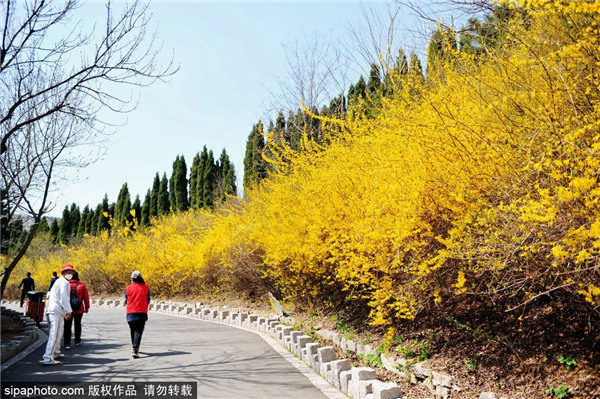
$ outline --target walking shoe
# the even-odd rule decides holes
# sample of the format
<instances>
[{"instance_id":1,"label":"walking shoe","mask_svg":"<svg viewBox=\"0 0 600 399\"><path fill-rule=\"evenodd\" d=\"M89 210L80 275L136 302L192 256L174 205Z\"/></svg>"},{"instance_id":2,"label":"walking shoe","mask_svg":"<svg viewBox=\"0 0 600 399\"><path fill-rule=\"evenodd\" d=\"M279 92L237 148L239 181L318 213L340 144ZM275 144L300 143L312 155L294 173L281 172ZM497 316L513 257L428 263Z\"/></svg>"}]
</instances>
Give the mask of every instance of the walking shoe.
<instances>
[{"instance_id":1,"label":"walking shoe","mask_svg":"<svg viewBox=\"0 0 600 399\"><path fill-rule=\"evenodd\" d=\"M68 344L64 346L65 351L66 350L69 350L70 349L70 345Z\"/></svg>"},{"instance_id":2,"label":"walking shoe","mask_svg":"<svg viewBox=\"0 0 600 399\"><path fill-rule=\"evenodd\" d=\"M138 351L134 350L132 350L132 355L131 353L132 358L138 358L140 357L138 353Z\"/></svg>"},{"instance_id":3,"label":"walking shoe","mask_svg":"<svg viewBox=\"0 0 600 399\"><path fill-rule=\"evenodd\" d=\"M54 359L60 359L65 357L65 355L61 353L57 353L59 354L55 354Z\"/></svg>"},{"instance_id":4,"label":"walking shoe","mask_svg":"<svg viewBox=\"0 0 600 399\"><path fill-rule=\"evenodd\" d=\"M77 342L75 344L76 346L80 346L82 343L82 341Z\"/></svg>"},{"instance_id":5,"label":"walking shoe","mask_svg":"<svg viewBox=\"0 0 600 399\"><path fill-rule=\"evenodd\" d=\"M45 361L44 360L40 362L45 366L56 365L62 364L62 362L57 360L53 360Z\"/></svg>"}]
</instances>

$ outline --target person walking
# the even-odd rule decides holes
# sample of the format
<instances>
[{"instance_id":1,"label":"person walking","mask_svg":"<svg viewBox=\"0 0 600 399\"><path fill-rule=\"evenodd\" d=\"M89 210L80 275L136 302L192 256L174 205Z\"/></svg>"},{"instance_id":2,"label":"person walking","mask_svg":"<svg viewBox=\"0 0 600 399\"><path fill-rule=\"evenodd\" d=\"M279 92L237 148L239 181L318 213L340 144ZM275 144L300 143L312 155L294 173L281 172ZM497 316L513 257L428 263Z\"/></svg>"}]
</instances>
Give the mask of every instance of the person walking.
<instances>
[{"instance_id":1,"label":"person walking","mask_svg":"<svg viewBox=\"0 0 600 399\"><path fill-rule=\"evenodd\" d=\"M53 272L53 276L50 281L49 287L48 288L48 292L50 291L52 287L56 280L58 280L57 272Z\"/></svg>"},{"instance_id":2,"label":"person walking","mask_svg":"<svg viewBox=\"0 0 600 399\"><path fill-rule=\"evenodd\" d=\"M35 290L35 283L33 278L31 278L31 273L27 271L25 279L24 277L18 287L18 289L22 289L20 288L23 287L21 295L20 306L23 307L24 300L25 294L29 291Z\"/></svg>"},{"instance_id":3,"label":"person walking","mask_svg":"<svg viewBox=\"0 0 600 399\"><path fill-rule=\"evenodd\" d=\"M46 311L49 327L48 339L44 355L43 354L42 364L47 365L51 365L62 364L56 359L64 358L64 354L60 353L60 346L64 325L64 320L71 318L72 309L70 303L70 287L69 280L71 280L75 271L73 265L65 264L62 269L61 276L54 284L49 294Z\"/></svg>"},{"instance_id":4,"label":"person walking","mask_svg":"<svg viewBox=\"0 0 600 399\"><path fill-rule=\"evenodd\" d=\"M80 282L79 274L76 271L70 281L70 292L75 293L81 305L79 309L73 309L72 316L71 318L65 320L64 327L64 350L70 350L72 330L72 325L74 324L75 335L74 340L76 346L81 345L82 319L84 313L88 313L90 307L89 294L88 290L85 284Z\"/></svg>"},{"instance_id":5,"label":"person walking","mask_svg":"<svg viewBox=\"0 0 600 399\"><path fill-rule=\"evenodd\" d=\"M150 302L150 293L148 285L146 285L140 271L136 270L131 274L131 284L127 286L125 294L126 314L127 322L130 328L130 332L132 345L132 358L139 358L139 349L142 336L148 316L148 306Z\"/></svg>"}]
</instances>

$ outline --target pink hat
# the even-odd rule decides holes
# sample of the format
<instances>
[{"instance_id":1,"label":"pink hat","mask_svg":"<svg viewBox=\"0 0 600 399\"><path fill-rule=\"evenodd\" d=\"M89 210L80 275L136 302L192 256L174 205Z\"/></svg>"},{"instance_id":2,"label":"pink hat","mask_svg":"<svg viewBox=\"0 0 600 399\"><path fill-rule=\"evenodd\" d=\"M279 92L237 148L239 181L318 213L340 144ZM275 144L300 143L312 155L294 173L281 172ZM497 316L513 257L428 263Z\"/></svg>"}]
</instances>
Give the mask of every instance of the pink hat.
<instances>
[{"instance_id":1,"label":"pink hat","mask_svg":"<svg viewBox=\"0 0 600 399\"><path fill-rule=\"evenodd\" d=\"M62 268L61 272L68 271L66 270L70 270L74 272L75 272L74 266L70 264L65 264Z\"/></svg>"}]
</instances>

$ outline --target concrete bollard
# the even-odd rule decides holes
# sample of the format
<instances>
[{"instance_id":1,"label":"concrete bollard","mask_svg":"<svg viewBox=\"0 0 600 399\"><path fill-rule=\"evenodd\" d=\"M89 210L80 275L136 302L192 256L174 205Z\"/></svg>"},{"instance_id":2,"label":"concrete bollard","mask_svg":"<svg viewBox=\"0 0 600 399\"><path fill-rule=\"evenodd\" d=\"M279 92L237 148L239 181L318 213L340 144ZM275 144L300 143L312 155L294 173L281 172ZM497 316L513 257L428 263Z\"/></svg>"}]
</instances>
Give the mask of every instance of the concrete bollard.
<instances>
[{"instance_id":1,"label":"concrete bollard","mask_svg":"<svg viewBox=\"0 0 600 399\"><path fill-rule=\"evenodd\" d=\"M342 371L340 374L340 388L343 393L348 394L349 394L349 389L351 385L352 381L352 373L351 369L346 371Z\"/></svg>"},{"instance_id":2,"label":"concrete bollard","mask_svg":"<svg viewBox=\"0 0 600 399\"><path fill-rule=\"evenodd\" d=\"M358 399L360 394L361 388L361 381L375 380L376 378L375 370L371 368L365 367L355 367L351 369L352 377L352 381L349 385L348 390L348 395Z\"/></svg>"},{"instance_id":3,"label":"concrete bollard","mask_svg":"<svg viewBox=\"0 0 600 399\"><path fill-rule=\"evenodd\" d=\"M238 326L243 326L245 322L248 317L248 313L247 312L244 312L240 313L240 316L238 320Z\"/></svg>"},{"instance_id":4,"label":"concrete bollard","mask_svg":"<svg viewBox=\"0 0 600 399\"><path fill-rule=\"evenodd\" d=\"M286 347L289 351L293 351L294 347L294 345L298 336L302 335L302 332L298 331L292 331L290 334L290 338L286 343Z\"/></svg>"},{"instance_id":5,"label":"concrete bollard","mask_svg":"<svg viewBox=\"0 0 600 399\"><path fill-rule=\"evenodd\" d=\"M402 399L402 394L401 388L392 382L384 382L378 381L372 385L373 390L373 399Z\"/></svg>"},{"instance_id":6,"label":"concrete bollard","mask_svg":"<svg viewBox=\"0 0 600 399\"><path fill-rule=\"evenodd\" d=\"M351 370L352 366L350 359L343 359L341 360L335 360L331 362L332 379L332 383L335 388L340 389L341 387L340 376L341 372Z\"/></svg>"},{"instance_id":7,"label":"concrete bollard","mask_svg":"<svg viewBox=\"0 0 600 399\"><path fill-rule=\"evenodd\" d=\"M218 315L217 320L223 322L229 315L229 311L227 310L221 310L223 311L219 311Z\"/></svg>"},{"instance_id":8,"label":"concrete bollard","mask_svg":"<svg viewBox=\"0 0 600 399\"><path fill-rule=\"evenodd\" d=\"M302 335L297 337L296 342L296 354L301 357L302 353L302 351L306 346L307 344L311 342L311 337L306 335Z\"/></svg>"},{"instance_id":9,"label":"concrete bollard","mask_svg":"<svg viewBox=\"0 0 600 399\"><path fill-rule=\"evenodd\" d=\"M317 349L318 360L320 364L327 363L328 363L336 359L335 356L334 348L330 346L325 346L327 347L322 347Z\"/></svg>"}]
</instances>

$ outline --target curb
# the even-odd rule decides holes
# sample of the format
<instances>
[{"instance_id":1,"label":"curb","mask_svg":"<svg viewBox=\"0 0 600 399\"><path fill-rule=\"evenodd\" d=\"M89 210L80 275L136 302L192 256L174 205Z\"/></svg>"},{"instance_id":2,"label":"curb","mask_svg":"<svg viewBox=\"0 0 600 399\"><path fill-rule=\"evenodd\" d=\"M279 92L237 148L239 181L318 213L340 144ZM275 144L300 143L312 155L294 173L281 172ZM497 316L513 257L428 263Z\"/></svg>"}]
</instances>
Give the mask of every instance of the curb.
<instances>
[{"instance_id":1,"label":"curb","mask_svg":"<svg viewBox=\"0 0 600 399\"><path fill-rule=\"evenodd\" d=\"M258 334L278 352L300 370L305 375L326 395L331 398L339 398L350 397L354 399L402 399L401 387L392 382L383 382L376 379L375 370L367 367L353 367L349 359L336 359L335 351L332 346L323 346L312 342L310 337L280 322L280 317L274 314L268 316L253 314L249 312L214 307L200 303L193 304L157 301L151 301L149 308L150 312L220 323L247 330ZM120 308L124 306L123 300L92 300L93 306L109 308ZM315 378L314 372L318 374L323 378Z\"/></svg>"},{"instance_id":2,"label":"curb","mask_svg":"<svg viewBox=\"0 0 600 399\"><path fill-rule=\"evenodd\" d=\"M4 371L6 368L10 367L44 344L47 340L47 336L42 330L37 327L35 322L31 318L24 316L21 312L6 308L3 304L2 309L2 313L20 322L25 328L24 332L12 338L9 342L1 344L1 364L0 371Z\"/></svg>"}]
</instances>

